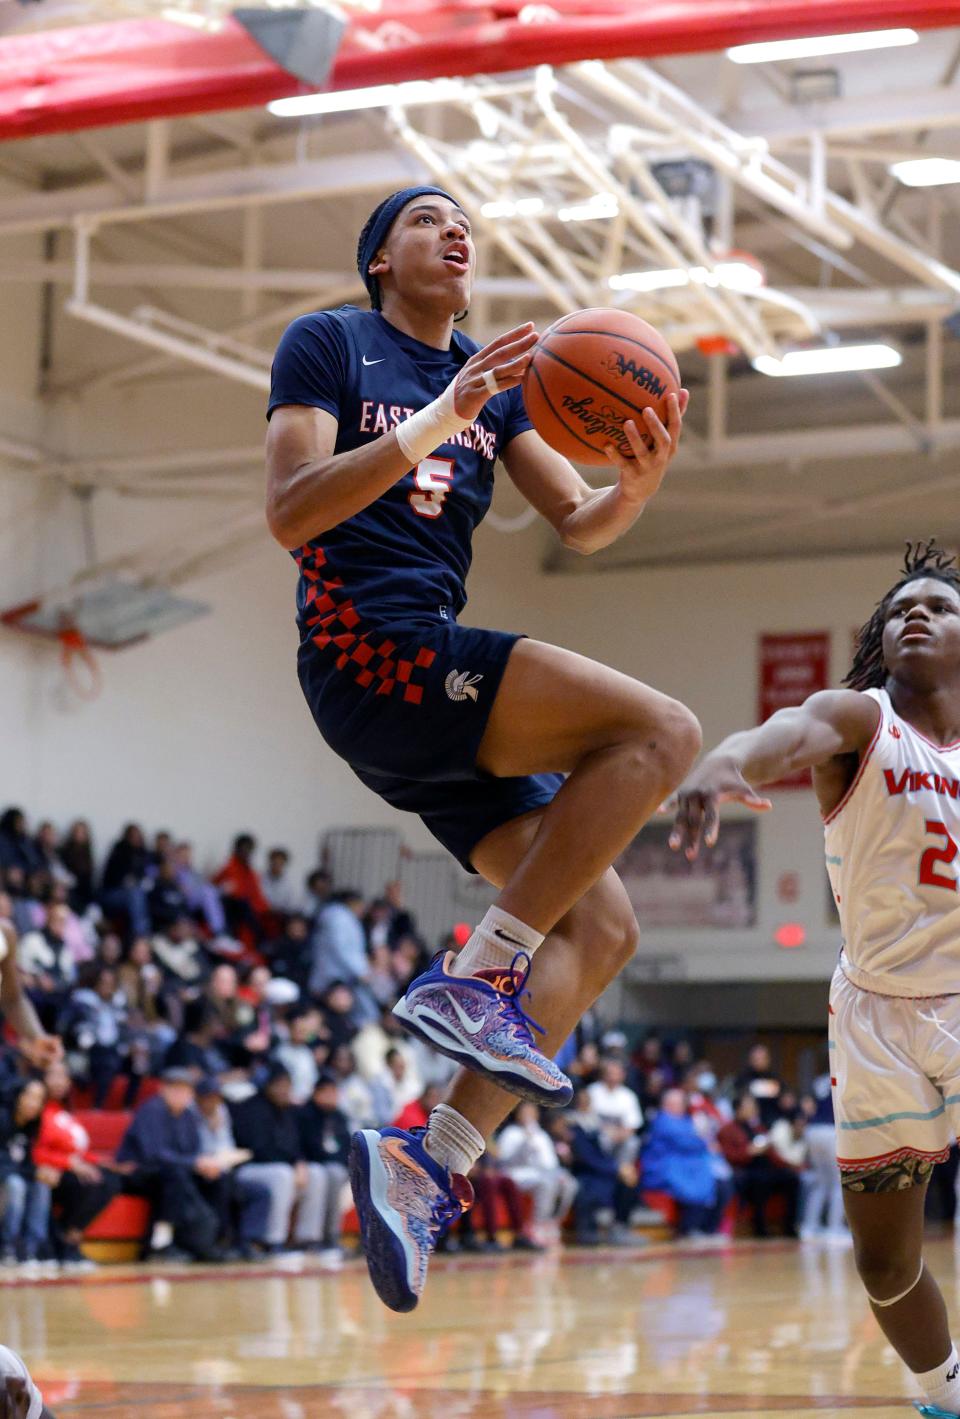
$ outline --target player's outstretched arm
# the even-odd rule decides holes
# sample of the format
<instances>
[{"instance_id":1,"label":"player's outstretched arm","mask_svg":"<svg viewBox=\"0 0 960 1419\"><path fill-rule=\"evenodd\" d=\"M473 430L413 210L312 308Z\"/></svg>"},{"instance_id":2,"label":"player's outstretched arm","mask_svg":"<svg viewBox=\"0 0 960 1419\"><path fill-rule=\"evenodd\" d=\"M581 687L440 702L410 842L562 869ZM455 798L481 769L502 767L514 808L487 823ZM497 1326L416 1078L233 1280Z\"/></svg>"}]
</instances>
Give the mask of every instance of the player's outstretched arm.
<instances>
[{"instance_id":1,"label":"player's outstretched arm","mask_svg":"<svg viewBox=\"0 0 960 1419\"><path fill-rule=\"evenodd\" d=\"M23 988L16 962L16 937L9 925L0 924L7 943L7 952L0 966L0 1006L4 1019L16 1033L20 1050L34 1067L43 1068L64 1056L60 1038L46 1034L33 1006Z\"/></svg>"},{"instance_id":2,"label":"player's outstretched arm","mask_svg":"<svg viewBox=\"0 0 960 1419\"><path fill-rule=\"evenodd\" d=\"M266 453L267 473L266 517L272 535L286 550L296 549L369 506L420 461L474 421L490 397L520 384L538 337L530 322L502 335L471 357L440 397L387 434L356 449L334 453L339 423L328 411L302 405L281 405L274 410L268 430Z\"/></svg>"},{"instance_id":3,"label":"player's outstretched arm","mask_svg":"<svg viewBox=\"0 0 960 1419\"><path fill-rule=\"evenodd\" d=\"M679 446L683 417L689 401L688 391L682 390L679 396L669 395L666 426L651 408L644 411L642 429L631 419L623 425L634 456L622 458L611 448L606 454L619 473L617 484L593 490L566 458L551 449L535 431L525 431L511 441L502 458L513 482L534 508L554 527L565 546L587 555L613 543L634 524L649 501L656 493Z\"/></svg>"},{"instance_id":4,"label":"player's outstretched arm","mask_svg":"<svg viewBox=\"0 0 960 1419\"><path fill-rule=\"evenodd\" d=\"M701 841L712 848L719 834L719 807L723 802L737 801L756 811L766 811L773 805L755 789L801 770L824 765L833 759L862 752L874 736L881 711L875 700L858 692L844 690L818 692L800 706L779 711L759 727L731 735L701 760L670 800L677 813L669 844L692 860L698 855Z\"/></svg>"}]
</instances>

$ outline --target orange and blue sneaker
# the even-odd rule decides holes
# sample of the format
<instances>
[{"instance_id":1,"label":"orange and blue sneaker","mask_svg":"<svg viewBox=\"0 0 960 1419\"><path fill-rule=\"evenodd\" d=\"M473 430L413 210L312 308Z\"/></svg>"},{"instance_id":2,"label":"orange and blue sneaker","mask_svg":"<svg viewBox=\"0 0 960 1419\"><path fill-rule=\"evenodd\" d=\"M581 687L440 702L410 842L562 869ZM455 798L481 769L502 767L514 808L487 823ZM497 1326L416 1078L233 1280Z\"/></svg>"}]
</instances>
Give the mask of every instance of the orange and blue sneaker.
<instances>
[{"instance_id":1,"label":"orange and blue sneaker","mask_svg":"<svg viewBox=\"0 0 960 1419\"><path fill-rule=\"evenodd\" d=\"M915 1402L914 1406L918 1413L928 1417L928 1419L958 1419L957 1411L947 1411L936 1406L920 1404L919 1402Z\"/></svg>"},{"instance_id":2,"label":"orange and blue sneaker","mask_svg":"<svg viewBox=\"0 0 960 1419\"><path fill-rule=\"evenodd\" d=\"M359 1219L361 1240L372 1284L382 1302L397 1313L414 1310L425 1286L429 1257L449 1228L473 1203L473 1188L466 1177L451 1173L429 1154L424 1145L425 1130L406 1131L389 1125L379 1130L365 1129L354 1134L350 1145L349 1166L351 1188Z\"/></svg>"},{"instance_id":3,"label":"orange and blue sneaker","mask_svg":"<svg viewBox=\"0 0 960 1419\"><path fill-rule=\"evenodd\" d=\"M456 976L447 969L454 953L438 956L428 970L412 981L393 1011L405 1027L439 1052L512 1093L549 1107L564 1106L572 1100L573 1086L561 1069L535 1046L533 1031L544 1031L521 1007L531 963L528 954L518 951L509 969L484 969L471 976Z\"/></svg>"}]
</instances>

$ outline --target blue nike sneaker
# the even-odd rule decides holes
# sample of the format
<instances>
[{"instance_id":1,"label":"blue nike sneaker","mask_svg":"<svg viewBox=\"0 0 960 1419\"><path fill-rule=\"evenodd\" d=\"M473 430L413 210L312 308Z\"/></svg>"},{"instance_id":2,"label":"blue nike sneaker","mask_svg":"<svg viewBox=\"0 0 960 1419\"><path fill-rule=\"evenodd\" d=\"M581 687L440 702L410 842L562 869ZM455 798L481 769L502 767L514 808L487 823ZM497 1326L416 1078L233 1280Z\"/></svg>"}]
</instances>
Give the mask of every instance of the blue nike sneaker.
<instances>
[{"instance_id":1,"label":"blue nike sneaker","mask_svg":"<svg viewBox=\"0 0 960 1419\"><path fill-rule=\"evenodd\" d=\"M442 1054L518 1096L550 1107L563 1106L571 1101L574 1087L561 1069L535 1046L533 1031L544 1032L524 1011L521 1004L530 968L530 956L518 951L509 970L486 969L469 976L455 976L448 969L454 953L438 956L429 969L412 981L393 1011L406 1028Z\"/></svg>"},{"instance_id":2,"label":"blue nike sneaker","mask_svg":"<svg viewBox=\"0 0 960 1419\"><path fill-rule=\"evenodd\" d=\"M922 1404L915 1401L914 1406L918 1413L922 1415L928 1416L928 1419L960 1419L956 1411L947 1411L936 1406Z\"/></svg>"},{"instance_id":3,"label":"blue nike sneaker","mask_svg":"<svg viewBox=\"0 0 960 1419\"><path fill-rule=\"evenodd\" d=\"M454 1221L473 1205L473 1188L466 1177L449 1172L428 1154L423 1142L425 1130L406 1131L390 1126L378 1130L366 1129L353 1134L349 1156L350 1183L359 1220L362 1244L372 1284L382 1302L397 1313L415 1309L424 1288L430 1254Z\"/></svg>"}]
</instances>

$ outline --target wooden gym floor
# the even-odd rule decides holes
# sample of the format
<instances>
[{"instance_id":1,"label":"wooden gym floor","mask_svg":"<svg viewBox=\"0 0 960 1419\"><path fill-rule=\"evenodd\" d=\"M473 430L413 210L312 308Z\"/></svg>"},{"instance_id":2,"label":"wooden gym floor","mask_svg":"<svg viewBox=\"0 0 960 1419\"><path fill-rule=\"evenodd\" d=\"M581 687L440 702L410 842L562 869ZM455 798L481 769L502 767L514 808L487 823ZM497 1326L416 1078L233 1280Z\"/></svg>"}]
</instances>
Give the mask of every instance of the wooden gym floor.
<instances>
[{"instance_id":1,"label":"wooden gym floor","mask_svg":"<svg viewBox=\"0 0 960 1419\"><path fill-rule=\"evenodd\" d=\"M886 1348L859 1289L849 1252L773 1241L698 1252L659 1244L640 1251L567 1252L539 1257L438 1259L425 1298L412 1316L392 1316L373 1297L362 1264L350 1261L340 1273L250 1268L194 1271L115 1269L86 1278L0 1284L0 1340L24 1353L57 1419L646 1419L682 1415L868 1416L872 1419L910 1419L907 1382L897 1358ZM958 1294L953 1242L931 1243L928 1259L954 1307Z\"/></svg>"}]
</instances>

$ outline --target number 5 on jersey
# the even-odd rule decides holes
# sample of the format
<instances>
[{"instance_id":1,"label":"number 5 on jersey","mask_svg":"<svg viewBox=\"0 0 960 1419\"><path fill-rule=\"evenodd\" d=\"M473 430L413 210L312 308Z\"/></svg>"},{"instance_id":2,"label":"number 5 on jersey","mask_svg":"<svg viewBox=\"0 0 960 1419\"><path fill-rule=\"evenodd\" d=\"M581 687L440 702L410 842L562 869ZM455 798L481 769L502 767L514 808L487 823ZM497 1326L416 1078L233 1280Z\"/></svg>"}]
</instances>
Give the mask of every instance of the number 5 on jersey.
<instances>
[{"instance_id":1,"label":"number 5 on jersey","mask_svg":"<svg viewBox=\"0 0 960 1419\"><path fill-rule=\"evenodd\" d=\"M948 866L954 862L960 851L944 824L936 820L926 820L925 825L926 833L941 839L941 845L927 848L922 855L920 863L919 884L940 888L954 892L958 890L956 877L952 875L948 876L937 870L938 865Z\"/></svg>"},{"instance_id":2,"label":"number 5 on jersey","mask_svg":"<svg viewBox=\"0 0 960 1419\"><path fill-rule=\"evenodd\" d=\"M408 499L411 506L417 515L431 519L439 517L443 511L443 504L451 487L454 474L454 460L432 456L421 461L414 470L414 478L417 490L410 493Z\"/></svg>"}]
</instances>

